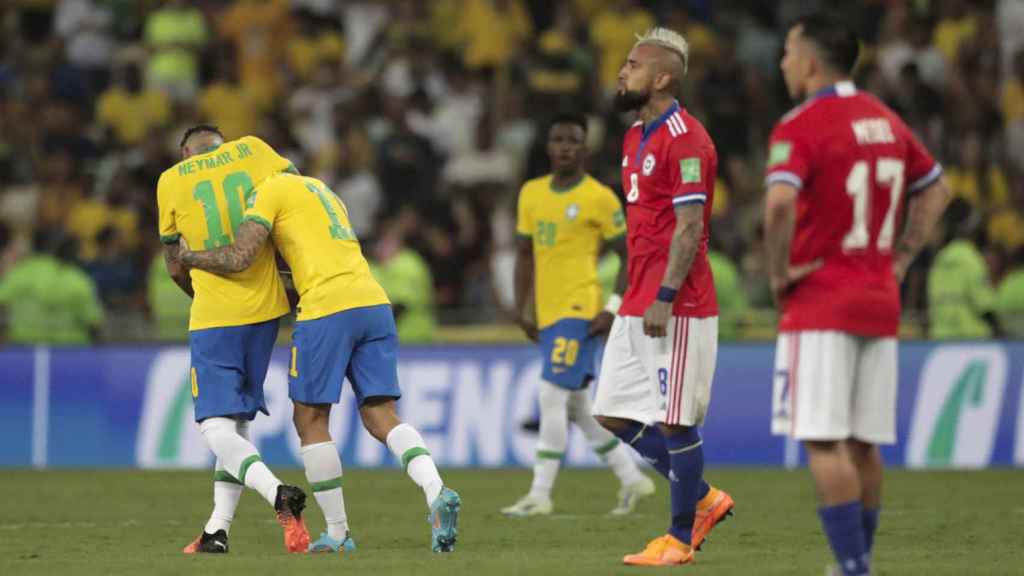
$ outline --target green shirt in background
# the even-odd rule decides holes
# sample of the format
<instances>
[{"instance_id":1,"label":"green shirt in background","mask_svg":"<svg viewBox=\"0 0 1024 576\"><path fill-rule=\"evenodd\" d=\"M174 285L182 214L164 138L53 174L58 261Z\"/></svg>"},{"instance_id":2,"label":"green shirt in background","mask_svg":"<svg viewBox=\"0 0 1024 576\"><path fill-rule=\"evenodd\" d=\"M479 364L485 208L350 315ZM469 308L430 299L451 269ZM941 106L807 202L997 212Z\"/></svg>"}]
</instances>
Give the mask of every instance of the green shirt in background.
<instances>
[{"instance_id":1,"label":"green shirt in background","mask_svg":"<svg viewBox=\"0 0 1024 576\"><path fill-rule=\"evenodd\" d=\"M371 263L371 272L383 288L394 306L405 308L396 321L399 340L403 343L420 343L433 341L436 329L436 322L434 306L434 290L432 278L427 264L414 250L403 249L385 263Z\"/></svg>"},{"instance_id":2,"label":"green shirt in background","mask_svg":"<svg viewBox=\"0 0 1024 576\"><path fill-rule=\"evenodd\" d=\"M1002 325L1008 337L1015 338L1024 338L1024 268L1018 267L1010 272L1003 280L998 288L995 307Z\"/></svg>"},{"instance_id":3,"label":"green shirt in background","mask_svg":"<svg viewBox=\"0 0 1024 576\"><path fill-rule=\"evenodd\" d=\"M144 31L144 38L146 45L154 51L149 60L149 72L152 79L197 82L198 72L197 51L207 43L207 28L202 12L194 7L184 9L161 9L154 12L147 18Z\"/></svg>"},{"instance_id":4,"label":"green shirt in background","mask_svg":"<svg viewBox=\"0 0 1024 576\"><path fill-rule=\"evenodd\" d=\"M190 314L191 300L170 277L162 254L158 254L153 260L148 272L147 293L155 324L154 337L160 340L171 340L182 341L187 339Z\"/></svg>"},{"instance_id":5,"label":"green shirt in background","mask_svg":"<svg viewBox=\"0 0 1024 576\"><path fill-rule=\"evenodd\" d=\"M736 267L725 255L715 251L708 251L708 258L712 272L717 301L719 308L719 339L724 340L733 340L737 338L740 320L748 310L749 304Z\"/></svg>"},{"instance_id":6,"label":"green shirt in background","mask_svg":"<svg viewBox=\"0 0 1024 576\"><path fill-rule=\"evenodd\" d=\"M971 242L964 240L955 240L942 249L937 255L928 275L930 337L938 339L975 339L991 337L991 328L982 317L985 313L993 311L995 295L990 283L987 265L982 255Z\"/></svg>"},{"instance_id":7,"label":"green shirt in background","mask_svg":"<svg viewBox=\"0 0 1024 576\"><path fill-rule=\"evenodd\" d=\"M601 299L602 307L606 304L608 299L614 292L615 285L621 264L618 254L614 252L609 252L599 259L597 274L602 293Z\"/></svg>"},{"instance_id":8,"label":"green shirt in background","mask_svg":"<svg viewBox=\"0 0 1024 576\"><path fill-rule=\"evenodd\" d=\"M103 319L103 311L96 294L95 286L91 278L78 268L47 255L37 255L28 258L14 266L0 282L0 304L6 308L8 321L7 339L12 343L27 344L84 345L91 341L90 330L100 325Z\"/></svg>"}]
</instances>

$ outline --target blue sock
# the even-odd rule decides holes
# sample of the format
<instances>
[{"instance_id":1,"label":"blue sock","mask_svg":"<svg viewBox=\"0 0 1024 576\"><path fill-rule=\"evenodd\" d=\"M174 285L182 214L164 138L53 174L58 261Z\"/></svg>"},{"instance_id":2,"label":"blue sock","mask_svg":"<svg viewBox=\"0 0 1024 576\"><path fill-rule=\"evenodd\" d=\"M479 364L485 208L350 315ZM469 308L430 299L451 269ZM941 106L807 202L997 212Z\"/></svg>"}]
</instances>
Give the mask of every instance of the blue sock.
<instances>
[{"instance_id":1,"label":"blue sock","mask_svg":"<svg viewBox=\"0 0 1024 576\"><path fill-rule=\"evenodd\" d=\"M635 421L630 421L628 426L622 430L614 432L620 439L634 449L659 473L667 479L670 469L669 457L666 447L664 438L657 428L645 425Z\"/></svg>"},{"instance_id":2,"label":"blue sock","mask_svg":"<svg viewBox=\"0 0 1024 576\"><path fill-rule=\"evenodd\" d=\"M839 566L845 576L858 576L868 574L869 568L868 556L865 545L862 503L858 500L838 505L820 507L818 511L824 530Z\"/></svg>"},{"instance_id":3,"label":"blue sock","mask_svg":"<svg viewBox=\"0 0 1024 576\"><path fill-rule=\"evenodd\" d=\"M668 533L683 542L690 544L696 508L703 482L702 478L704 463L702 441L696 427L687 427L682 433L665 436L665 443L669 454L671 469L669 480L672 514L672 523Z\"/></svg>"},{"instance_id":4,"label":"blue sock","mask_svg":"<svg viewBox=\"0 0 1024 576\"><path fill-rule=\"evenodd\" d=\"M874 537L879 521L880 508L863 508L862 515L866 552L870 555L872 553Z\"/></svg>"}]
</instances>

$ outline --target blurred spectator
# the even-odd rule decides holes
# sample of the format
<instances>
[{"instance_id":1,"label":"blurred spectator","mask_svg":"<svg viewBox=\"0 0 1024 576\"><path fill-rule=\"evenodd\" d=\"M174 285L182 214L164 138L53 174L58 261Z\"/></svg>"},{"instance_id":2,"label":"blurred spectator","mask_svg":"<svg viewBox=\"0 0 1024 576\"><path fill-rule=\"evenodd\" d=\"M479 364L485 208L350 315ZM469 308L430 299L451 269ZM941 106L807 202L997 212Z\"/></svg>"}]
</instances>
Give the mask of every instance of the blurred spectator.
<instances>
[{"instance_id":1,"label":"blurred spectator","mask_svg":"<svg viewBox=\"0 0 1024 576\"><path fill-rule=\"evenodd\" d=\"M176 100L187 100L196 96L199 79L198 55L208 41L208 31L204 15L201 11L184 0L163 0L161 7L151 12L145 21L144 40L151 53L147 73L148 86L159 88Z\"/></svg>"},{"instance_id":2,"label":"blurred spectator","mask_svg":"<svg viewBox=\"0 0 1024 576\"><path fill-rule=\"evenodd\" d=\"M372 153L365 130L360 126L347 126L340 134L339 164L333 190L347 207L351 224L358 238L369 238L374 232L373 224L377 221L382 203L382 194L380 186L372 170Z\"/></svg>"},{"instance_id":3,"label":"blurred spectator","mask_svg":"<svg viewBox=\"0 0 1024 576\"><path fill-rule=\"evenodd\" d=\"M17 344L85 345L96 340L103 318L103 313L92 280L74 264L75 242L69 237L38 232L34 241L35 253L16 264L0 282L0 304L7 312L7 341Z\"/></svg>"},{"instance_id":4,"label":"blurred spectator","mask_svg":"<svg viewBox=\"0 0 1024 576\"><path fill-rule=\"evenodd\" d=\"M318 66L310 82L300 85L292 94L288 101L289 120L293 134L302 147L305 154L313 157L326 147L335 144L335 108L351 95L339 82L339 62L323 61Z\"/></svg>"},{"instance_id":5,"label":"blurred spectator","mask_svg":"<svg viewBox=\"0 0 1024 576\"><path fill-rule=\"evenodd\" d=\"M947 245L938 252L928 276L929 325L929 337L939 339L958 339L989 338L998 333L998 322L994 314L994 294L987 264L978 247L971 241L971 237L980 224L978 216L966 201L957 198L949 207L944 218L947 236L950 240Z\"/></svg>"},{"instance_id":6,"label":"blurred spectator","mask_svg":"<svg viewBox=\"0 0 1024 576\"><path fill-rule=\"evenodd\" d=\"M235 44L235 50L238 56L239 76L241 83L261 107L270 107L282 87L283 76L281 72L290 37L291 25L288 0L235 0L223 15L220 22L220 33Z\"/></svg>"},{"instance_id":7,"label":"blurred spectator","mask_svg":"<svg viewBox=\"0 0 1024 576\"><path fill-rule=\"evenodd\" d=\"M946 168L946 177L955 197L964 198L972 207L984 210L989 207L1005 206L1009 201L1010 192L1007 178L998 165L987 161L982 150L983 142L979 133L971 132L956 139L959 156L956 163Z\"/></svg>"},{"instance_id":8,"label":"blurred spectator","mask_svg":"<svg viewBox=\"0 0 1024 576\"><path fill-rule=\"evenodd\" d=\"M555 26L537 35L527 73L527 86L532 94L532 105L533 109L554 110L572 108L589 111L591 102L591 74L594 64L589 50L577 43L576 34L576 24L569 4L562 3L556 10Z\"/></svg>"},{"instance_id":9,"label":"blurred spectator","mask_svg":"<svg viewBox=\"0 0 1024 576\"><path fill-rule=\"evenodd\" d=\"M139 277L135 270L128 247L115 226L107 224L95 236L96 256L84 265L84 270L92 279L102 301L107 309L126 308L132 304L132 297L135 296L141 285Z\"/></svg>"},{"instance_id":10,"label":"blurred spectator","mask_svg":"<svg viewBox=\"0 0 1024 576\"><path fill-rule=\"evenodd\" d=\"M948 63L954 64L958 61L961 47L976 34L976 20L974 15L971 11L966 0L947 0L944 4L945 12L935 28L932 41Z\"/></svg>"},{"instance_id":11,"label":"blurred spectator","mask_svg":"<svg viewBox=\"0 0 1024 576\"><path fill-rule=\"evenodd\" d=\"M880 48L877 60L880 68L887 82L892 85L896 85L903 79L906 66L913 64L918 80L933 90L941 90L945 82L946 61L941 51L930 42L932 28L926 19L914 19L908 22L902 33Z\"/></svg>"},{"instance_id":12,"label":"blurred spectator","mask_svg":"<svg viewBox=\"0 0 1024 576\"><path fill-rule=\"evenodd\" d=\"M227 139L231 140L255 134L258 128L261 109L256 101L238 81L237 63L233 56L233 51L227 50L219 56L216 63L216 74L213 80L203 88L198 100L198 111L203 119L219 128Z\"/></svg>"},{"instance_id":13,"label":"blurred spectator","mask_svg":"<svg viewBox=\"0 0 1024 576\"><path fill-rule=\"evenodd\" d=\"M612 94L616 89L618 72L624 62L626 56L636 41L636 35L653 26L655 22L652 13L628 0L614 0L610 6L598 12L591 22L589 31L591 40L597 53L600 87L606 94Z\"/></svg>"},{"instance_id":14,"label":"blurred spectator","mask_svg":"<svg viewBox=\"0 0 1024 576\"><path fill-rule=\"evenodd\" d=\"M405 245L405 238L411 228L417 226L415 213L410 210L403 210L398 216L383 225L373 249L372 272L387 294L394 310L399 340L404 343L420 343L432 341L436 330L433 283L428 266L421 256Z\"/></svg>"},{"instance_id":15,"label":"blurred spectator","mask_svg":"<svg viewBox=\"0 0 1024 576\"><path fill-rule=\"evenodd\" d=\"M384 195L384 213L393 213L406 204L416 206L428 214L435 204L433 192L436 184L439 162L431 143L411 130L406 118L405 102L395 98L385 98L384 105L386 117L390 120L391 133L382 141L377 152L377 173Z\"/></svg>"},{"instance_id":16,"label":"blurred spectator","mask_svg":"<svg viewBox=\"0 0 1024 576\"><path fill-rule=\"evenodd\" d=\"M42 230L61 229L66 225L67 217L73 206L85 195L85 187L74 157L66 151L59 150L46 157L38 194L37 212L35 220L37 228Z\"/></svg>"},{"instance_id":17,"label":"blurred spectator","mask_svg":"<svg viewBox=\"0 0 1024 576\"><path fill-rule=\"evenodd\" d=\"M57 3L54 19L54 31L64 41L65 57L76 73L80 74L86 92L85 96L90 97L97 94L106 81L115 45L113 35L113 15L111 9L103 2L95 0L61 0Z\"/></svg>"},{"instance_id":18,"label":"blurred spectator","mask_svg":"<svg viewBox=\"0 0 1024 576\"><path fill-rule=\"evenodd\" d=\"M522 0L463 0L458 17L448 24L454 26L459 43L463 46L462 53L465 66L471 70L477 70L503 66L518 53L527 42L532 31L532 23Z\"/></svg>"},{"instance_id":19,"label":"blurred spectator","mask_svg":"<svg viewBox=\"0 0 1024 576\"><path fill-rule=\"evenodd\" d=\"M299 32L288 46L288 67L298 80L305 82L311 80L318 67L324 62L342 62L345 52L345 42L338 29L331 26L332 22L322 15L309 11L302 11L297 16Z\"/></svg>"},{"instance_id":20,"label":"blurred spectator","mask_svg":"<svg viewBox=\"0 0 1024 576\"><path fill-rule=\"evenodd\" d=\"M154 337L160 340L181 340L187 337L190 316L191 298L185 294L169 275L162 252L157 252L151 261L147 275L147 295L155 330Z\"/></svg>"},{"instance_id":21,"label":"blurred spectator","mask_svg":"<svg viewBox=\"0 0 1024 576\"><path fill-rule=\"evenodd\" d=\"M122 146L138 145L154 128L164 127L170 120L171 108L168 98L159 90L143 88L142 75L138 65L134 63L126 63L115 68L113 75L113 84L101 94L97 102L95 115L99 126L112 132L114 142Z\"/></svg>"},{"instance_id":22,"label":"blurred spectator","mask_svg":"<svg viewBox=\"0 0 1024 576\"><path fill-rule=\"evenodd\" d=\"M1012 73L1005 83L1002 98L1003 117L1007 124L1011 124L1024 121L1024 49L1014 55Z\"/></svg>"},{"instance_id":23,"label":"blurred spectator","mask_svg":"<svg viewBox=\"0 0 1024 576\"><path fill-rule=\"evenodd\" d=\"M1000 322L1008 337L1020 339L1024 337L1024 248L1020 248L1016 252L1010 265L1010 269L1001 282L998 288L995 306Z\"/></svg>"}]
</instances>

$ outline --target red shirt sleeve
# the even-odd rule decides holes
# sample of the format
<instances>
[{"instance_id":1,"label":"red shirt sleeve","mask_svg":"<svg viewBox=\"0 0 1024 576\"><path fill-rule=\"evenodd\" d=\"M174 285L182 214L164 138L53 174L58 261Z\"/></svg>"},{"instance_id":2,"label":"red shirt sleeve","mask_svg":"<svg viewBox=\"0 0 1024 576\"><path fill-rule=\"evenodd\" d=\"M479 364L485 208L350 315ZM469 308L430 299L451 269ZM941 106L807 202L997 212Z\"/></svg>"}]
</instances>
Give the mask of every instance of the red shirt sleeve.
<instances>
[{"instance_id":1,"label":"red shirt sleeve","mask_svg":"<svg viewBox=\"0 0 1024 576\"><path fill-rule=\"evenodd\" d=\"M809 175L811 163L810 145L797 129L794 122L778 123L772 133L769 143L769 155L767 163L766 186L776 183L783 183L791 185L799 190L803 189L805 183Z\"/></svg>"},{"instance_id":2,"label":"red shirt sleeve","mask_svg":"<svg viewBox=\"0 0 1024 576\"><path fill-rule=\"evenodd\" d=\"M673 140L669 148L667 161L669 173L668 178L673 205L676 206L693 203L707 203L715 184L715 159L713 146L680 137Z\"/></svg>"},{"instance_id":3,"label":"red shirt sleeve","mask_svg":"<svg viewBox=\"0 0 1024 576\"><path fill-rule=\"evenodd\" d=\"M942 173L942 168L926 148L907 126L901 122L900 129L907 141L906 171L907 191L912 194L922 190L938 180Z\"/></svg>"}]
</instances>

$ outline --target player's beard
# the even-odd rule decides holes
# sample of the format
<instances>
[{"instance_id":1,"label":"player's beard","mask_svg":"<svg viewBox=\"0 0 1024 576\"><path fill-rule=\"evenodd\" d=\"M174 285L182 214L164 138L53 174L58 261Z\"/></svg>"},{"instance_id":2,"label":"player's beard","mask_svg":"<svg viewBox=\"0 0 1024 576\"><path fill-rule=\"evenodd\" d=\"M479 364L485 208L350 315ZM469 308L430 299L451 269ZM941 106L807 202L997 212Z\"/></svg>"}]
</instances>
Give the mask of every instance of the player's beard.
<instances>
[{"instance_id":1,"label":"player's beard","mask_svg":"<svg viewBox=\"0 0 1024 576\"><path fill-rule=\"evenodd\" d=\"M623 112L638 110L648 103L651 97L650 91L634 91L626 90L621 92L616 92L614 100L615 107L618 111Z\"/></svg>"}]
</instances>

